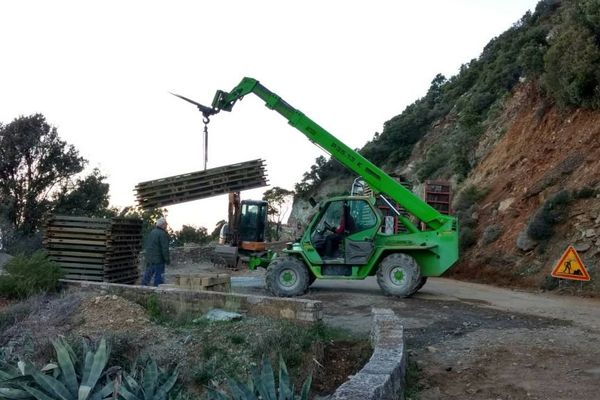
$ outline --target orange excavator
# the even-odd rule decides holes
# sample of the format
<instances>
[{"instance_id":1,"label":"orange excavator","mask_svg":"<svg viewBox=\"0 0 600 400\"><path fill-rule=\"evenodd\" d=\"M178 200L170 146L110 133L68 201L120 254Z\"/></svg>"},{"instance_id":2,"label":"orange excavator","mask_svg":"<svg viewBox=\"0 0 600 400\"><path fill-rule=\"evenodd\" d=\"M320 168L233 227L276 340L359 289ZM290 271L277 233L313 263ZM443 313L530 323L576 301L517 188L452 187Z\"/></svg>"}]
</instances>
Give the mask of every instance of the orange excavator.
<instances>
[{"instance_id":1,"label":"orange excavator","mask_svg":"<svg viewBox=\"0 0 600 400\"><path fill-rule=\"evenodd\" d=\"M219 241L219 245L216 246L212 261L219 264L223 264L229 267L236 267L240 259L246 261L252 256L260 257L267 252L266 246L265 235L267 224L267 220L268 202L259 200L244 200L240 201L240 192L229 193L228 212L228 222L222 226Z\"/></svg>"}]
</instances>

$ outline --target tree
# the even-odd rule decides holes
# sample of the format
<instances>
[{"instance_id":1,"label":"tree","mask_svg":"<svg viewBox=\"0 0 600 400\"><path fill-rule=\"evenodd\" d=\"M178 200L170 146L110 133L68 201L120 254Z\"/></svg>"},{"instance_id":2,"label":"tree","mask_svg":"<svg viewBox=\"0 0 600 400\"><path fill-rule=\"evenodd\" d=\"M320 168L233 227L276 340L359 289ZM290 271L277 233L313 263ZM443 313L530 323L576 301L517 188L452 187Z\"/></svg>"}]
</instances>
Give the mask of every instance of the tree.
<instances>
[{"instance_id":1,"label":"tree","mask_svg":"<svg viewBox=\"0 0 600 400\"><path fill-rule=\"evenodd\" d=\"M263 196L263 200L269 202L268 213L269 221L275 225L274 239L279 240L280 236L281 224L289 209L290 201L295 192L276 186L264 192Z\"/></svg>"},{"instance_id":2,"label":"tree","mask_svg":"<svg viewBox=\"0 0 600 400\"><path fill-rule=\"evenodd\" d=\"M75 148L59 138L56 128L49 125L43 115L36 114L30 116L17 118L7 125L0 125L0 206L5 222L23 235L31 235L37 231L45 214L52 208L50 197L53 189L82 171L86 163Z\"/></svg>"},{"instance_id":3,"label":"tree","mask_svg":"<svg viewBox=\"0 0 600 400\"><path fill-rule=\"evenodd\" d=\"M195 226L187 225L183 225L180 231L174 232L174 241L175 245L180 246L186 243L191 243L202 244L208 242L210 238L207 232L207 229L203 227L196 228Z\"/></svg>"},{"instance_id":4,"label":"tree","mask_svg":"<svg viewBox=\"0 0 600 400\"><path fill-rule=\"evenodd\" d=\"M167 218L167 209L155 208L143 209L139 207L126 207L119 213L119 217L132 218L138 218L142 220L142 232L144 244L147 236L150 232L156 225L157 220L162 217ZM173 237L174 233L170 230L170 226L168 229L170 235Z\"/></svg>"},{"instance_id":5,"label":"tree","mask_svg":"<svg viewBox=\"0 0 600 400\"><path fill-rule=\"evenodd\" d=\"M91 217L108 217L117 214L114 210L109 209L109 184L103 181L107 178L102 175L98 169L94 169L92 173L83 179L79 178L74 184L69 184L63 185L60 192L55 195L55 202L54 213L65 215L75 215Z\"/></svg>"},{"instance_id":6,"label":"tree","mask_svg":"<svg viewBox=\"0 0 600 400\"><path fill-rule=\"evenodd\" d=\"M542 77L542 82L547 91L563 106L570 106L596 108L600 108L600 48L598 43L600 24L594 22L594 17L599 12L597 2L583 1L570 11L562 24L557 28L558 32L551 41L551 45L544 57L546 72Z\"/></svg>"}]
</instances>

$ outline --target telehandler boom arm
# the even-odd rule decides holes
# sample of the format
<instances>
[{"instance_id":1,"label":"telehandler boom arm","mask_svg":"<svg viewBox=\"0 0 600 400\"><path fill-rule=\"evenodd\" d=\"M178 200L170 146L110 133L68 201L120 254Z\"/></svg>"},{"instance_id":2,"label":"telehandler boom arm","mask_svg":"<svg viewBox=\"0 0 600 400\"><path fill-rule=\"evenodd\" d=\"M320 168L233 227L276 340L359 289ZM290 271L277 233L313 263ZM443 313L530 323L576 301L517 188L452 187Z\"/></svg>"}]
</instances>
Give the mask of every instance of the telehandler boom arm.
<instances>
[{"instance_id":1,"label":"telehandler boom arm","mask_svg":"<svg viewBox=\"0 0 600 400\"><path fill-rule=\"evenodd\" d=\"M245 77L238 85L229 92L218 90L212 102L212 110L202 110L206 117L222 111L231 111L236 102L252 92L264 101L267 107L277 112L287 119L290 124L304 134L311 141L329 153L333 157L356 174L362 177L367 184L375 191L385 194L393 199L410 213L422 221L431 229L441 231L456 230L455 217L442 214L422 200L357 152L350 148L316 123L259 83L256 79ZM411 232L419 231L408 219L403 219L404 223Z\"/></svg>"}]
</instances>

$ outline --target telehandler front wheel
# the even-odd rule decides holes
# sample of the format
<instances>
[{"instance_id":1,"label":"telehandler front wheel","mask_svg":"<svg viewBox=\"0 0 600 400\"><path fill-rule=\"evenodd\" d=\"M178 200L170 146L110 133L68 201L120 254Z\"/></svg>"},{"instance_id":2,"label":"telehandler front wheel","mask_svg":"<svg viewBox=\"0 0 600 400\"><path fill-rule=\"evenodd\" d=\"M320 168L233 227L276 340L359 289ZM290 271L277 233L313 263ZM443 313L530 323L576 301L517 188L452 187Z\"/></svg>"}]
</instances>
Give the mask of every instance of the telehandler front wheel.
<instances>
[{"instance_id":1,"label":"telehandler front wheel","mask_svg":"<svg viewBox=\"0 0 600 400\"><path fill-rule=\"evenodd\" d=\"M387 256L380 262L377 272L377 281L381 289L386 295L400 297L408 297L415 293L418 289L416 289L421 280L420 268L415 259L407 254L401 253L395 253Z\"/></svg>"},{"instance_id":2,"label":"telehandler front wheel","mask_svg":"<svg viewBox=\"0 0 600 400\"><path fill-rule=\"evenodd\" d=\"M410 294L411 296L415 293L419 291L426 283L427 281L427 277L421 276L421 277L415 288L413 290L411 294Z\"/></svg>"},{"instance_id":3,"label":"telehandler front wheel","mask_svg":"<svg viewBox=\"0 0 600 400\"><path fill-rule=\"evenodd\" d=\"M303 262L296 258L287 256L289 257L279 257L272 261L268 267L266 274L266 288L274 295L280 297L289 297L302 295L306 292L309 285L309 273Z\"/></svg>"}]
</instances>

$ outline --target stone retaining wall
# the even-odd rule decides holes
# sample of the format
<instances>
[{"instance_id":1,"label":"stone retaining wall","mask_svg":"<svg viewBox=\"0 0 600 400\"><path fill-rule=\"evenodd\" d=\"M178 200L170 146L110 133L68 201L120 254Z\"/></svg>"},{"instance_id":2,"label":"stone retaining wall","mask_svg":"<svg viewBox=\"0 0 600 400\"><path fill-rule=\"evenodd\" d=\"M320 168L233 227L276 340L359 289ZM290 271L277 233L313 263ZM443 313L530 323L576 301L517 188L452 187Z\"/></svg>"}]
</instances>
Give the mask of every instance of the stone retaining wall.
<instances>
[{"instance_id":1,"label":"stone retaining wall","mask_svg":"<svg viewBox=\"0 0 600 400\"><path fill-rule=\"evenodd\" d=\"M113 294L144 305L148 298L154 294L160 306L176 316L192 313L205 313L212 309L217 308L240 313L251 316L264 316L312 323L322 320L322 303L319 301L300 299L281 298L240 294L205 291L198 291L169 287L154 287L94 282L66 280L60 281L68 287L92 291L102 294Z\"/></svg>"},{"instance_id":2,"label":"stone retaining wall","mask_svg":"<svg viewBox=\"0 0 600 400\"><path fill-rule=\"evenodd\" d=\"M371 342L374 350L369 362L354 376L338 388L331 398L333 400L391 400L404 399L404 394L406 367L407 362L403 334L403 327L399 318L389 309L377 309L372 309L373 321L371 332Z\"/></svg>"}]
</instances>

